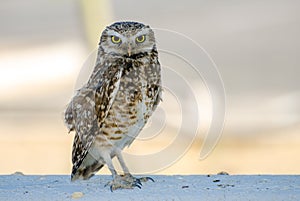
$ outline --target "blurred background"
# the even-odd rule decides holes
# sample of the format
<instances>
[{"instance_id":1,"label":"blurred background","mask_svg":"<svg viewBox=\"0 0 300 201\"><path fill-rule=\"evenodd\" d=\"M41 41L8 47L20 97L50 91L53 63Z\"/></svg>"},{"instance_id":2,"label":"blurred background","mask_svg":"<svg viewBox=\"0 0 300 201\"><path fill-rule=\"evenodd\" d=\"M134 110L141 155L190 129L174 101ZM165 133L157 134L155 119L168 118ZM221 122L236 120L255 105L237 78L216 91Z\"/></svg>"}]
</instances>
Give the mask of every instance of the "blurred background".
<instances>
[{"instance_id":1,"label":"blurred background","mask_svg":"<svg viewBox=\"0 0 300 201\"><path fill-rule=\"evenodd\" d=\"M63 111L78 85L77 81L83 65L97 46L100 35L105 26L115 21L128 20L140 21L153 27L174 30L191 38L199 44L210 54L217 66L224 83L226 94L226 118L223 133L217 145L210 155L203 160L199 160L199 155L205 134L207 130L211 113L211 103L207 92L194 94L200 101L199 111L200 119L200 128L196 138L181 157L167 167L154 172L160 174L207 174L225 171L231 174L300 174L300 79L299 57L300 49L300 2L296 0L261 0L245 1L231 0L223 1L219 0L203 1L195 0L153 1L95 0L83 1L75 0L31 0L23 1L11 0L0 2L0 154L0 174L9 174L20 171L26 174L69 174L71 170L71 153L73 134L68 134L63 122ZM176 121L181 121L176 116L176 102L162 103L161 110L165 109L165 115L173 115L173 119L161 136L155 136L149 140L137 140L125 153L149 153L156 152L172 142ZM129 161L129 167L134 170L138 166L152 164L139 164ZM199 80L199 88L204 90L203 81ZM99 173L110 173L106 168ZM182 104L190 103L187 97ZM173 104L174 108L166 108Z\"/></svg>"}]
</instances>

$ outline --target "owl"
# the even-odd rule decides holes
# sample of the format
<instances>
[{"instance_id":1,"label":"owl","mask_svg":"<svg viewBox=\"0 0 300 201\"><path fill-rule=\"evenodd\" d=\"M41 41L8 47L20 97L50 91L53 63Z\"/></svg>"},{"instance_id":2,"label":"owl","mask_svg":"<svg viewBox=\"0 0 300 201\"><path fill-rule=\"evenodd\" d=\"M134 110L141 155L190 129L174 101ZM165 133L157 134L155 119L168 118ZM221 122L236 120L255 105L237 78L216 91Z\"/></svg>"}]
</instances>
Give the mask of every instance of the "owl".
<instances>
[{"instance_id":1,"label":"owl","mask_svg":"<svg viewBox=\"0 0 300 201\"><path fill-rule=\"evenodd\" d=\"M96 173L106 164L112 175L112 181L107 184L112 191L116 189L128 189L136 187L141 187L141 182L154 179L148 177L136 178L131 175L126 165L121 153L124 148L132 143L141 131L157 107L161 99L162 92L161 77L161 69L153 30L147 25L136 22L117 22L105 28L102 33L100 40L95 67L89 79L85 85L77 91L67 107L64 118L67 127L69 131L75 131L72 154L72 159L73 167L71 177L72 181L79 179L88 179ZM123 174L118 173L114 167L112 160L116 156L123 170Z\"/></svg>"}]
</instances>

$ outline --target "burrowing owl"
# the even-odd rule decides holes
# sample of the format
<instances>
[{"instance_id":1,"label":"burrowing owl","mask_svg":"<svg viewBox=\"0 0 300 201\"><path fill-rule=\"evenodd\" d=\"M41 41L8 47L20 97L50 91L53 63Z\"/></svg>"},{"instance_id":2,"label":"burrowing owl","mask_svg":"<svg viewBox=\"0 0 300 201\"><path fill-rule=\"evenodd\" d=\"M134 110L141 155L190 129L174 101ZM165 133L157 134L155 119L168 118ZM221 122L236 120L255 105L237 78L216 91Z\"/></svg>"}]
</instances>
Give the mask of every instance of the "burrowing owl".
<instances>
[{"instance_id":1,"label":"burrowing owl","mask_svg":"<svg viewBox=\"0 0 300 201\"><path fill-rule=\"evenodd\" d=\"M106 164L112 173L113 179L109 184L112 190L119 188L127 188L140 187L141 181L152 180L148 177L138 179L132 176L126 166L121 154L121 150L132 143L156 108L161 99L162 86L161 85L161 72L155 40L154 33L150 27L138 22L117 22L105 28L102 34L100 40L97 59L95 67L87 83L78 91L69 104L65 112L65 122L69 130L75 132L72 155L73 168L71 177L72 181L79 179L88 179L98 171ZM116 171L112 163L112 158L116 156L125 174L120 176Z\"/></svg>"}]
</instances>

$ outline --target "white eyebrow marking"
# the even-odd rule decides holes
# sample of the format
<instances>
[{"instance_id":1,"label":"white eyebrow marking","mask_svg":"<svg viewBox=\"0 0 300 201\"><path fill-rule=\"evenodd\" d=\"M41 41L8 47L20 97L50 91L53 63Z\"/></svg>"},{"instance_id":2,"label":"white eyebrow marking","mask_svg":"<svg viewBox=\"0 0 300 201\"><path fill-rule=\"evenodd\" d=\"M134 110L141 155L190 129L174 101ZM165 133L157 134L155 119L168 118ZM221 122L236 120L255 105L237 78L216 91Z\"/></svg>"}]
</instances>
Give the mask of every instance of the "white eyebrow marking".
<instances>
[{"instance_id":1,"label":"white eyebrow marking","mask_svg":"<svg viewBox=\"0 0 300 201\"><path fill-rule=\"evenodd\" d=\"M140 31L133 36L137 37L142 35L146 35L149 31L148 29L144 29Z\"/></svg>"},{"instance_id":2,"label":"white eyebrow marking","mask_svg":"<svg viewBox=\"0 0 300 201\"><path fill-rule=\"evenodd\" d=\"M121 34L117 32L112 30L108 30L107 33L108 35L113 36L117 36L117 37L121 38L124 36L122 35Z\"/></svg>"}]
</instances>

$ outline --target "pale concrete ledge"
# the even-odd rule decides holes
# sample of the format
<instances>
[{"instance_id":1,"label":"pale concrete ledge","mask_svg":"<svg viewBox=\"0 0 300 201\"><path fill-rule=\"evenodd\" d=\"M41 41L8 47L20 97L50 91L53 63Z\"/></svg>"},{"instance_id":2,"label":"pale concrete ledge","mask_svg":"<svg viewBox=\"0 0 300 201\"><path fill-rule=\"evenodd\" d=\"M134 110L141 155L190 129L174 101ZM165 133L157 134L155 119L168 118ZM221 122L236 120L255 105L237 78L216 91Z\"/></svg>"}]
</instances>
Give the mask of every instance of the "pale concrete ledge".
<instances>
[{"instance_id":1,"label":"pale concrete ledge","mask_svg":"<svg viewBox=\"0 0 300 201\"><path fill-rule=\"evenodd\" d=\"M163 176L155 175L151 176L156 182L148 182L143 185L141 189L123 190L117 190L111 193L109 188L103 186L112 178L109 176L96 176L87 181L82 181L71 183L69 176L63 175L64 176L48 175L26 176L16 174L12 175L4 175L0 176L0 200L14 201L39 200L39 201L46 200L52 201L61 200L86 200L90 201L95 200L176 200L190 201L188 200L219 201L225 200L232 201L255 201L259 200L264 201L289 201L291 200L300 201L300 176L290 175L279 176L267 175L255 175L251 176L241 175L237 176L225 175L213 175L209 176L205 175L175 176Z\"/></svg>"}]
</instances>

